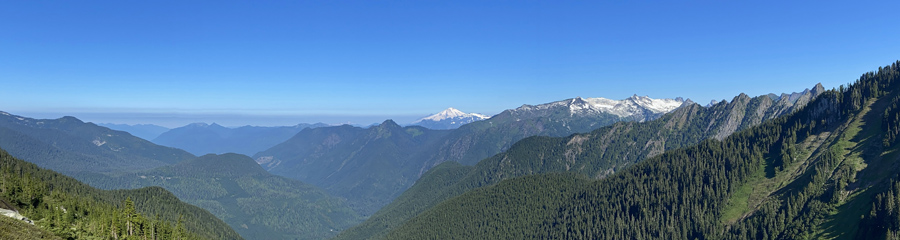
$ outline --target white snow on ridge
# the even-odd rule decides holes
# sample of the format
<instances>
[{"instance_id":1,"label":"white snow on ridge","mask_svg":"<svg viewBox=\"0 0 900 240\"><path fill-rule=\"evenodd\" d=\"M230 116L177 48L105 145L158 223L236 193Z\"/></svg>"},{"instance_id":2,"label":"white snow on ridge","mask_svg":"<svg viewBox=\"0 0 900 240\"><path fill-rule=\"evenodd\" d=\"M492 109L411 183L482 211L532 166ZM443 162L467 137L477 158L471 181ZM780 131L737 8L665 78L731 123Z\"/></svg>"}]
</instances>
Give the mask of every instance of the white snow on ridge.
<instances>
[{"instance_id":1,"label":"white snow on ridge","mask_svg":"<svg viewBox=\"0 0 900 240\"><path fill-rule=\"evenodd\" d=\"M627 101L630 100L638 105L648 109L655 113L660 113L672 111L682 105L684 102L682 99L681 101L673 99L653 99L646 96L639 96L635 95L623 101Z\"/></svg>"},{"instance_id":2,"label":"white snow on ridge","mask_svg":"<svg viewBox=\"0 0 900 240\"><path fill-rule=\"evenodd\" d=\"M486 115L475 113L469 113L470 117L473 117L479 119L477 120L482 120L490 118L491 117Z\"/></svg>"},{"instance_id":3,"label":"white snow on ridge","mask_svg":"<svg viewBox=\"0 0 900 240\"><path fill-rule=\"evenodd\" d=\"M442 111L439 113L420 119L412 123L418 123L426 120L435 121L435 122L440 121L447 119L470 118L476 118L480 120L489 118L490 117L480 114L474 113L468 114L451 107Z\"/></svg>"},{"instance_id":4,"label":"white snow on ridge","mask_svg":"<svg viewBox=\"0 0 900 240\"><path fill-rule=\"evenodd\" d=\"M533 106L529 105L524 105L516 110L543 110L558 106L567 106L572 114L581 113L601 112L613 114L622 117L628 117L636 114L640 114L645 110L655 113L664 113L669 112L681 106L685 101L681 99L654 99L647 96L639 96L636 95L622 100L613 100L601 97L595 98L584 98L578 97L571 99Z\"/></svg>"}]
</instances>

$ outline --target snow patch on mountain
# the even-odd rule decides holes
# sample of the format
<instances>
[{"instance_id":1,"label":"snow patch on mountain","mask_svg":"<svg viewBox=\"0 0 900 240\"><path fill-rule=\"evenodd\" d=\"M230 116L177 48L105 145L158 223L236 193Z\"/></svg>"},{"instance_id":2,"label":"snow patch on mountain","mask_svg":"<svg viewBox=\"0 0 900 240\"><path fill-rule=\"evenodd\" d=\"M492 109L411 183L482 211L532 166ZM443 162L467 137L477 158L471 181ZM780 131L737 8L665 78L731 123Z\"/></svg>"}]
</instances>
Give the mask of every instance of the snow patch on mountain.
<instances>
[{"instance_id":1,"label":"snow patch on mountain","mask_svg":"<svg viewBox=\"0 0 900 240\"><path fill-rule=\"evenodd\" d=\"M465 113L461 111L451 107L436 114L425 117L418 120L412 123L417 123L428 120L433 121L441 121L449 119L470 118L475 118L479 120L486 119L490 117L480 114L476 113Z\"/></svg>"},{"instance_id":2,"label":"snow patch on mountain","mask_svg":"<svg viewBox=\"0 0 900 240\"><path fill-rule=\"evenodd\" d=\"M527 111L544 110L559 107L568 107L571 114L607 113L623 117L628 117L645 113L647 111L654 114L667 113L681 106L686 101L681 98L671 99L654 99L647 96L641 96L636 95L622 100L614 100L600 97L596 98L584 98L578 97L571 99L532 106L533 105L524 105L516 109L518 111Z\"/></svg>"},{"instance_id":3,"label":"snow patch on mountain","mask_svg":"<svg viewBox=\"0 0 900 240\"><path fill-rule=\"evenodd\" d=\"M491 118L488 116L476 113L465 113L452 107L439 112L439 113L422 118L412 123L412 124L434 129L453 129L469 123Z\"/></svg>"}]
</instances>

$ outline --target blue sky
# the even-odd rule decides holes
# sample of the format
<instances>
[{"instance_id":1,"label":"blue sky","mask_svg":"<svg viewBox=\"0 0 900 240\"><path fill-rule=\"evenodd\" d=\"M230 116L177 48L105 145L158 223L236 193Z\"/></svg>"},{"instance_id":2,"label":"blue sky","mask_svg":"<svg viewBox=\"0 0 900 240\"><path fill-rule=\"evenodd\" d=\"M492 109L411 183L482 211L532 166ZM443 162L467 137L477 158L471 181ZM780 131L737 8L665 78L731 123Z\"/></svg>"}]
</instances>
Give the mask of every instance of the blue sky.
<instances>
[{"instance_id":1,"label":"blue sky","mask_svg":"<svg viewBox=\"0 0 900 240\"><path fill-rule=\"evenodd\" d=\"M752 95L799 91L821 82L827 89L853 81L861 74L900 59L900 31L896 31L898 1L869 2L701 1L169 1L4 1L0 7L0 110L23 115L49 118L70 115L94 122L155 123L172 127L195 121L218 122L224 125L283 125L312 122L369 124L389 117L404 123L451 106L464 111L492 114L524 104L539 104L578 96L622 99L635 94L659 98L685 97L704 104L713 99L729 99L742 92Z\"/></svg>"}]
</instances>

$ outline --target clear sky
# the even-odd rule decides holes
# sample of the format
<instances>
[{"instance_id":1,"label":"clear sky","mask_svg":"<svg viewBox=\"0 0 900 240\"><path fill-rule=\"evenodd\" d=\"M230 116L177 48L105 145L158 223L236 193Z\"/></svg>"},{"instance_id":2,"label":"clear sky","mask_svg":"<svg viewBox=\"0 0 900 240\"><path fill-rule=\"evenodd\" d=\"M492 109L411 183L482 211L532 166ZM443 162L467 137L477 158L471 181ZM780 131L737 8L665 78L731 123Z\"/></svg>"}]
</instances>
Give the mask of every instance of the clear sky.
<instances>
[{"instance_id":1,"label":"clear sky","mask_svg":"<svg viewBox=\"0 0 900 240\"><path fill-rule=\"evenodd\" d=\"M69 114L93 122L154 123L173 127L194 121L215 122L225 125L287 125L310 122L370 124L390 117L402 123L451 107L464 111L491 114L526 104L539 104L578 96L622 99L635 94L659 98L685 97L701 103L731 98L742 92L752 95L799 91L821 82L827 89L853 81L861 74L900 59L900 32L897 24L900 1L805 1L453 1L3 1L0 5L0 110L27 116L53 118Z\"/></svg>"}]
</instances>

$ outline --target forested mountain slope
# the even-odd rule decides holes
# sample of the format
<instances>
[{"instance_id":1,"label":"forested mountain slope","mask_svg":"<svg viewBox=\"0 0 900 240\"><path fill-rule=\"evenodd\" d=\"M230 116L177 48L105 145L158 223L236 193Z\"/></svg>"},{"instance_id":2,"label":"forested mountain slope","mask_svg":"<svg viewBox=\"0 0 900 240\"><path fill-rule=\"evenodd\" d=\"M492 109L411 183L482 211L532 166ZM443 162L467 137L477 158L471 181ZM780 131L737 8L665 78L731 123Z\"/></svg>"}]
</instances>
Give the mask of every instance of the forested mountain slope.
<instances>
[{"instance_id":1,"label":"forested mountain slope","mask_svg":"<svg viewBox=\"0 0 900 240\"><path fill-rule=\"evenodd\" d=\"M268 173L248 156L230 153L221 155L209 154L172 165L150 170L111 176L99 174L81 177L90 179L102 188L113 189L128 189L157 186L167 189L184 201L206 209L225 221L242 236L248 239L323 239L333 236L338 232L362 221L361 217L349 207L344 200L332 197L322 190L314 186Z\"/></svg>"},{"instance_id":2,"label":"forested mountain slope","mask_svg":"<svg viewBox=\"0 0 900 240\"><path fill-rule=\"evenodd\" d=\"M68 117L52 120L42 120L3 114L0 119L5 121L0 124L0 147L11 146L19 156L52 169L58 169L64 173L98 187L109 189L132 189L153 186L159 186L169 190L186 202L205 208L228 223L241 234L253 239L319 239L328 237L362 220L357 213L347 207L345 201L330 196L318 188L293 180L271 175L248 157L232 154L203 156L198 158L182 150L157 145L124 132L112 130L89 123L84 123L73 117Z\"/></svg>"},{"instance_id":3,"label":"forested mountain slope","mask_svg":"<svg viewBox=\"0 0 900 240\"><path fill-rule=\"evenodd\" d=\"M272 127L247 126L232 128L226 127L216 124L195 123L167 131L150 140L156 144L183 149L198 156L212 153L216 154L231 153L237 153L251 156L256 153L270 148L289 139L297 133L306 128L311 128L328 126L322 123L314 124L300 124L292 126Z\"/></svg>"},{"instance_id":4,"label":"forested mountain slope","mask_svg":"<svg viewBox=\"0 0 900 240\"><path fill-rule=\"evenodd\" d=\"M509 179L494 185L474 190L445 201L407 221L386 235L386 239L498 239L521 238L610 239L727 239L882 238L895 236L900 229L900 215L894 204L900 203L897 173L900 167L900 147L894 137L899 126L900 65L900 61L865 75L848 87L826 92L798 112L762 123L721 140L706 140L695 146L671 150L626 168L599 180L583 173L574 178L551 174L533 175ZM536 151L518 158L507 158L509 165L539 166L553 163L553 159L541 158L541 153L564 150L558 147ZM599 159L591 158L583 161L592 162Z\"/></svg>"},{"instance_id":5,"label":"forested mountain slope","mask_svg":"<svg viewBox=\"0 0 900 240\"><path fill-rule=\"evenodd\" d=\"M205 210L182 202L166 190L156 187L127 190L104 191L93 188L74 179L15 158L4 151L0 150L0 199L4 207L9 207L34 221L35 226L41 229L37 231L29 225L16 224L3 227L3 234L11 234L6 231L33 234L51 234L64 239L84 239L88 238L105 239L125 238L188 239L241 239L241 237L223 222ZM16 236L12 239L28 236Z\"/></svg>"},{"instance_id":6,"label":"forested mountain slope","mask_svg":"<svg viewBox=\"0 0 900 240\"><path fill-rule=\"evenodd\" d=\"M85 123L73 117L65 117L57 119L35 119L14 115L4 112L0 112L0 148L4 149L17 158L34 163L42 167L68 174L80 172L112 172L149 169L179 162L186 159L191 159L196 156L182 150L168 147L160 146L125 132L113 130L90 123Z\"/></svg>"},{"instance_id":7,"label":"forested mountain slope","mask_svg":"<svg viewBox=\"0 0 900 240\"><path fill-rule=\"evenodd\" d=\"M381 124L364 129L347 125L303 130L291 139L256 155L256 161L272 173L296 179L319 186L337 196L347 198L354 208L360 212L368 215L387 203L418 178L416 159L446 134L448 130L433 130L418 126L401 127L389 119Z\"/></svg>"},{"instance_id":8,"label":"forested mountain slope","mask_svg":"<svg viewBox=\"0 0 900 240\"><path fill-rule=\"evenodd\" d=\"M255 154L254 158L270 172L320 186L335 195L347 198L359 212L369 215L389 203L407 189L429 169L445 161L454 161L471 164L509 148L513 143L526 137L538 135L551 136L564 136L578 132L585 132L620 121L642 121L654 119L682 104L684 99L653 99L635 96L624 100L616 101L601 98L591 99L576 98L533 106L528 105L505 111L488 119L467 124L453 130L433 130L415 126L401 127L391 120L367 129L346 126L319 128L301 132L291 139L268 150Z\"/></svg>"},{"instance_id":9,"label":"forested mountain slope","mask_svg":"<svg viewBox=\"0 0 900 240\"><path fill-rule=\"evenodd\" d=\"M818 83L813 89L802 92L791 100L786 93L779 97L762 96L751 98L744 94L737 96L730 102L724 101L706 108L693 103L681 107L653 121L637 122L620 122L583 134L576 134L565 137L531 137L518 142L507 151L481 161L472 168L444 162L445 167L433 169L426 174L412 187L394 201L375 214L365 222L340 234L338 239L353 239L379 237L405 221L440 202L475 188L494 184L504 179L526 175L554 172L574 172L596 179L610 175L646 158L658 155L667 150L693 145L709 138L720 138L778 116L795 111L825 90Z\"/></svg>"}]
</instances>

